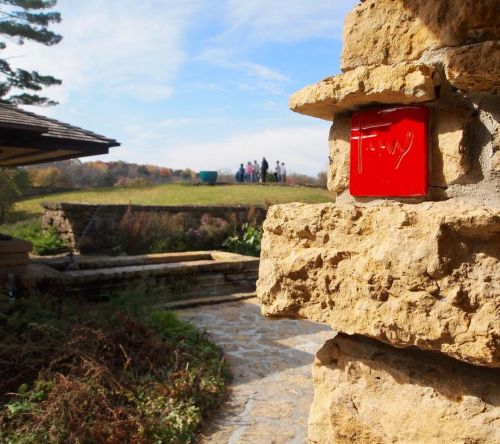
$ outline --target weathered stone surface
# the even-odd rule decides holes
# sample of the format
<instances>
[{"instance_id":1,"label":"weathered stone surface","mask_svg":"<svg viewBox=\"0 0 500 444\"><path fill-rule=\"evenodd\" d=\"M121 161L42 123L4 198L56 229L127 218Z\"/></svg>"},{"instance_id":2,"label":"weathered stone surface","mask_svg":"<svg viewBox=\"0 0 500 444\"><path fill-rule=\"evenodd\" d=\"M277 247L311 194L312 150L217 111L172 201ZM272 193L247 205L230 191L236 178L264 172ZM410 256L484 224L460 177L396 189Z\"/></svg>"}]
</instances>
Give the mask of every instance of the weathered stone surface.
<instances>
[{"instance_id":1,"label":"weathered stone surface","mask_svg":"<svg viewBox=\"0 0 500 444\"><path fill-rule=\"evenodd\" d=\"M459 90L476 92L487 91L494 92L500 90L500 42L495 42L491 41L478 44L447 49L445 56L445 71L448 81Z\"/></svg>"},{"instance_id":2,"label":"weathered stone surface","mask_svg":"<svg viewBox=\"0 0 500 444\"><path fill-rule=\"evenodd\" d=\"M291 110L303 114L324 119L330 121L334 119L335 114L353 110L363 106L376 103L381 104L409 104L429 101L435 99L435 84L432 76L435 68L424 65L418 65L402 63L394 66L380 66L372 69L361 67L340 75L327 78L313 85L309 85L291 96L289 104Z\"/></svg>"},{"instance_id":3,"label":"weathered stone surface","mask_svg":"<svg viewBox=\"0 0 500 444\"><path fill-rule=\"evenodd\" d=\"M465 138L465 133L467 125L470 119L470 111L462 109L438 109L434 114L433 122L432 155L430 184L436 186L447 186L459 182L467 173L471 169L470 161L471 153L466 151Z\"/></svg>"},{"instance_id":4,"label":"weathered stone surface","mask_svg":"<svg viewBox=\"0 0 500 444\"><path fill-rule=\"evenodd\" d=\"M360 4L346 17L343 38L344 44L341 65L342 70L346 71L362 66L389 64L419 59L426 50L434 50L445 47L498 39L500 32L498 25L498 0L442 0L438 2L417 0L369 0Z\"/></svg>"},{"instance_id":5,"label":"weathered stone surface","mask_svg":"<svg viewBox=\"0 0 500 444\"><path fill-rule=\"evenodd\" d=\"M468 443L487 443L500 442L500 370L472 366L434 353L411 349L400 350L368 338L339 334L335 339L327 341L317 354L313 370L315 396L309 419L309 438L312 443Z\"/></svg>"},{"instance_id":6,"label":"weathered stone surface","mask_svg":"<svg viewBox=\"0 0 500 444\"><path fill-rule=\"evenodd\" d=\"M29 257L28 253L32 251L32 243L24 240L12 238L7 240L0 240L0 274L6 270L15 267L25 267L29 261Z\"/></svg>"},{"instance_id":7,"label":"weathered stone surface","mask_svg":"<svg viewBox=\"0 0 500 444\"><path fill-rule=\"evenodd\" d=\"M293 204L272 206L265 221L257 293L265 315L309 319L329 323L334 330L373 337L399 347L414 345L423 349L437 350L464 361L492 367L500 367L500 213L498 209L472 206L449 201L440 203L404 204L387 202L369 206L323 204L317 205Z\"/></svg>"},{"instance_id":8,"label":"weathered stone surface","mask_svg":"<svg viewBox=\"0 0 500 444\"><path fill-rule=\"evenodd\" d=\"M492 170L496 173L500 173L500 151L497 151L493 154L491 162Z\"/></svg>"},{"instance_id":9,"label":"weathered stone surface","mask_svg":"<svg viewBox=\"0 0 500 444\"><path fill-rule=\"evenodd\" d=\"M35 289L41 293L56 294L64 294L68 297L76 296L91 299L107 298L133 287L144 285L150 287L149 283L153 283L156 290L162 289L165 294L165 302L175 301L204 296L212 296L255 291L259 260L258 258L223 252L208 251L206 252L171 253L155 255L133 256L121 258L100 257L83 259L76 257L74 263L58 259L39 260L27 268L23 281L24 287Z\"/></svg>"},{"instance_id":10,"label":"weathered stone surface","mask_svg":"<svg viewBox=\"0 0 500 444\"><path fill-rule=\"evenodd\" d=\"M0 267L20 266L25 265L29 262L29 258L28 254L24 253L9 253L0 255Z\"/></svg>"},{"instance_id":11,"label":"weathered stone surface","mask_svg":"<svg viewBox=\"0 0 500 444\"><path fill-rule=\"evenodd\" d=\"M33 246L31 242L19 239L12 238L8 240L0 240L0 254L15 253L28 253L32 251Z\"/></svg>"},{"instance_id":12,"label":"weathered stone surface","mask_svg":"<svg viewBox=\"0 0 500 444\"><path fill-rule=\"evenodd\" d=\"M328 175L328 189L340 193L349 188L350 148L351 117L347 115L340 115L335 117L335 120L331 128L329 138L329 150L330 148Z\"/></svg>"}]
</instances>

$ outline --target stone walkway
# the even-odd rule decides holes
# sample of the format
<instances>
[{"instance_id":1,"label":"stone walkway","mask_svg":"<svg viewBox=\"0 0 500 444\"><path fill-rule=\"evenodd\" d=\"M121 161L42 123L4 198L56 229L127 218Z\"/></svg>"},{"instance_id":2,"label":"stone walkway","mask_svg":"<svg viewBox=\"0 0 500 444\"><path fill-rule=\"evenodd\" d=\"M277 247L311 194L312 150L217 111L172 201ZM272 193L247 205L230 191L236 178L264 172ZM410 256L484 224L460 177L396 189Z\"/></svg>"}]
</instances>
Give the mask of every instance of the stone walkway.
<instances>
[{"instance_id":1,"label":"stone walkway","mask_svg":"<svg viewBox=\"0 0 500 444\"><path fill-rule=\"evenodd\" d=\"M206 330L214 341L222 347L231 366L233 375L230 398L201 439L201 443L232 444L302 443L306 441L308 413L313 397L311 370L315 352L335 334L329 327L303 320L270 320L262 316L256 299L177 310L180 317Z\"/></svg>"}]
</instances>

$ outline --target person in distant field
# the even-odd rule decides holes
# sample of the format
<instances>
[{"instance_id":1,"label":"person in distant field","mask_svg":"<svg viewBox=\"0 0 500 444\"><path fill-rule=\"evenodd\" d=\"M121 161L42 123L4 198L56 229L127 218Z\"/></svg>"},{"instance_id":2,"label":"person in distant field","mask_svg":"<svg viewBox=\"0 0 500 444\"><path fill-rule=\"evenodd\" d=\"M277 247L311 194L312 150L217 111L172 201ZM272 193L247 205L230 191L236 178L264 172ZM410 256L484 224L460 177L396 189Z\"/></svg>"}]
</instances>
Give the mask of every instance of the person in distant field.
<instances>
[{"instance_id":1,"label":"person in distant field","mask_svg":"<svg viewBox=\"0 0 500 444\"><path fill-rule=\"evenodd\" d=\"M252 182L259 182L260 168L258 163L255 159L254 161L253 166L253 171Z\"/></svg>"},{"instance_id":2,"label":"person in distant field","mask_svg":"<svg viewBox=\"0 0 500 444\"><path fill-rule=\"evenodd\" d=\"M274 170L274 174L276 181L276 182L280 182L281 173L281 169L279 161L279 159L276 163L275 169Z\"/></svg>"},{"instance_id":3,"label":"person in distant field","mask_svg":"<svg viewBox=\"0 0 500 444\"><path fill-rule=\"evenodd\" d=\"M236 174L236 181L240 183L244 181L245 171L243 163L241 163L239 168Z\"/></svg>"},{"instance_id":4,"label":"person in distant field","mask_svg":"<svg viewBox=\"0 0 500 444\"><path fill-rule=\"evenodd\" d=\"M245 170L245 181L247 182L251 182L253 173L253 167L251 162L249 161L248 160Z\"/></svg>"},{"instance_id":5,"label":"person in distant field","mask_svg":"<svg viewBox=\"0 0 500 444\"><path fill-rule=\"evenodd\" d=\"M281 163L280 174L281 174L280 179L281 182L286 183L286 170L285 163L283 162Z\"/></svg>"},{"instance_id":6,"label":"person in distant field","mask_svg":"<svg viewBox=\"0 0 500 444\"><path fill-rule=\"evenodd\" d=\"M267 178L267 174L269 167L268 163L265 157L263 157L260 170L261 174L262 182L265 183Z\"/></svg>"}]
</instances>

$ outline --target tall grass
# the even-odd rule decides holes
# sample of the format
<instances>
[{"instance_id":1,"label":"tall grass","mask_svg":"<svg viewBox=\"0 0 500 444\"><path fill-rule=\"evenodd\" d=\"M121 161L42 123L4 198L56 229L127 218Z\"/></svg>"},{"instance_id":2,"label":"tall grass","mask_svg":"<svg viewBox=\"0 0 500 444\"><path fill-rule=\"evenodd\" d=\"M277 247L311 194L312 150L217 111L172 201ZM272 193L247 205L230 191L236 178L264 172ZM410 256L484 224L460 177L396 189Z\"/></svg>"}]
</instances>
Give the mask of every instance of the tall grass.
<instances>
[{"instance_id":1,"label":"tall grass","mask_svg":"<svg viewBox=\"0 0 500 444\"><path fill-rule=\"evenodd\" d=\"M170 252L197 250L207 250L220 248L224 240L232 230L231 224L223 219L204 214L200 220L189 213L178 213L174 215L127 210L120 223L117 248L119 252L123 252L127 254L136 254Z\"/></svg>"}]
</instances>

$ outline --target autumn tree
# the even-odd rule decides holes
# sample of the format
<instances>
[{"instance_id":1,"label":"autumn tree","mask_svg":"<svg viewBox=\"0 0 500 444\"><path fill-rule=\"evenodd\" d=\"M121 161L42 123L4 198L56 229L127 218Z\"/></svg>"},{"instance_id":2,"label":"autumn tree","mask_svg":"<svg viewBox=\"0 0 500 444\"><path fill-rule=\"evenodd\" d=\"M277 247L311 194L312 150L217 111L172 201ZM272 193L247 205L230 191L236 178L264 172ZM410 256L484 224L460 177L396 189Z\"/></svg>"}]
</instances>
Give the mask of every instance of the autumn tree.
<instances>
[{"instance_id":1,"label":"autumn tree","mask_svg":"<svg viewBox=\"0 0 500 444\"><path fill-rule=\"evenodd\" d=\"M24 169L8 169L0 168L0 224L4 223L7 213L14 205L16 199L21 196L24 191L30 186L28 174Z\"/></svg>"},{"instance_id":2,"label":"autumn tree","mask_svg":"<svg viewBox=\"0 0 500 444\"><path fill-rule=\"evenodd\" d=\"M61 22L61 13L52 11L58 0L0 0L0 101L16 104L39 105L53 105L57 103L38 94L44 87L61 84L61 80L49 75L42 75L37 72L12 67L8 59L1 56L1 51L6 49L8 42L21 45L27 40L50 46L61 42L62 36L50 30L49 26L54 23Z\"/></svg>"}]
</instances>

